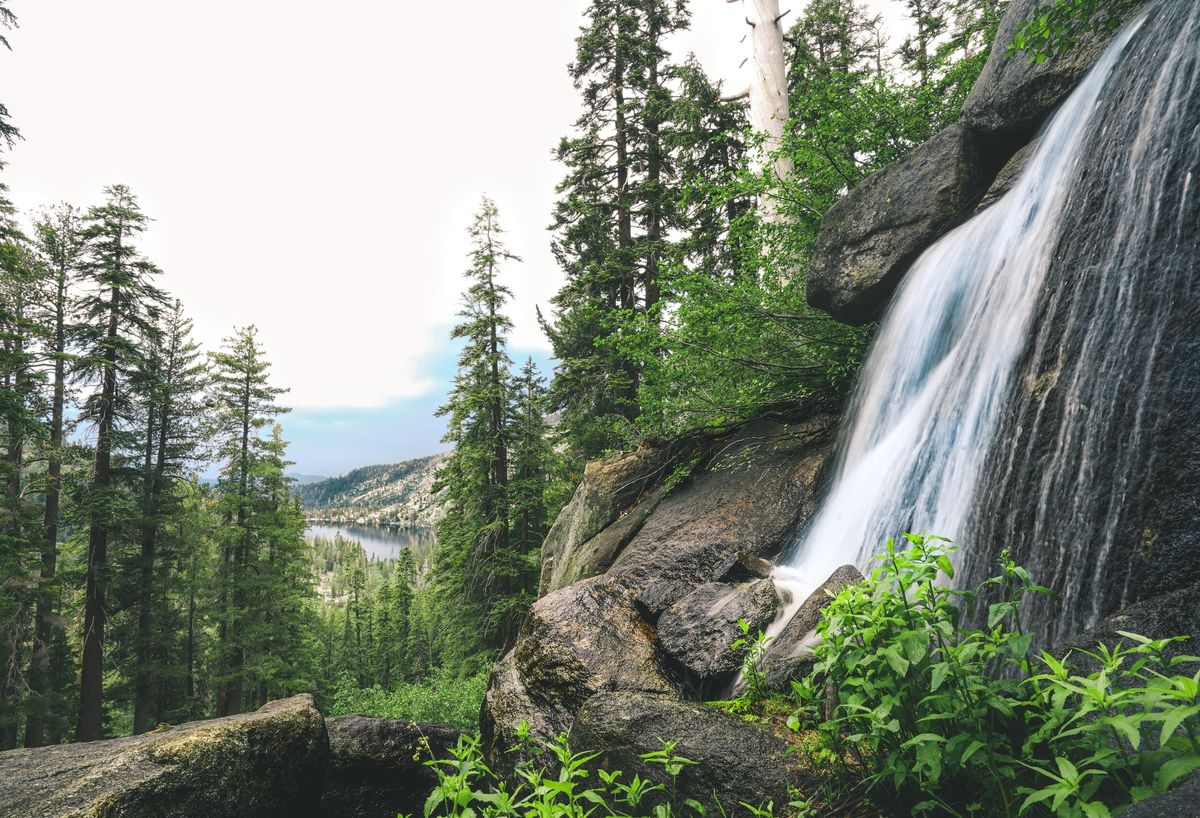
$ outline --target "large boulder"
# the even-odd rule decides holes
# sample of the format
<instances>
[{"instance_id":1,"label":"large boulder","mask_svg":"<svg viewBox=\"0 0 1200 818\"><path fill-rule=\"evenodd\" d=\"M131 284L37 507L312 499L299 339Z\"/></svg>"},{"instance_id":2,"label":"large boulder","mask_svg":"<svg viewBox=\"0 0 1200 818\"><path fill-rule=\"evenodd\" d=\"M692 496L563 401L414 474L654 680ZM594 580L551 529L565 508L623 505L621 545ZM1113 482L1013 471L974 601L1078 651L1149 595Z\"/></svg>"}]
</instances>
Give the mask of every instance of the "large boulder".
<instances>
[{"instance_id":1,"label":"large boulder","mask_svg":"<svg viewBox=\"0 0 1200 818\"><path fill-rule=\"evenodd\" d=\"M1104 32L1089 33L1079 38L1071 48L1041 63L1032 62L1023 54L1009 55L1008 49L1021 25L1032 17L1039 5L1039 0L1012 0L1000 24L989 59L963 106L963 123L981 135L1003 137L1005 141L1021 143L1031 137L1049 115L1069 94L1096 62L1111 39L1111 34ZM1127 9L1130 16L1150 0L1133 0Z\"/></svg>"},{"instance_id":2,"label":"large boulder","mask_svg":"<svg viewBox=\"0 0 1200 818\"><path fill-rule=\"evenodd\" d=\"M659 449L644 447L633 452L591 462L585 467L584 475L570 502L556 518L543 544L539 595L543 596L578 581L605 572L617 553L637 530L656 504L656 499L642 497L664 481L672 453Z\"/></svg>"},{"instance_id":3,"label":"large boulder","mask_svg":"<svg viewBox=\"0 0 1200 818\"><path fill-rule=\"evenodd\" d=\"M701 763L697 766L685 766L676 781L678 799L694 799L705 805L708 815L748 815L742 802L756 807L772 802L778 815L788 802L788 786L798 781L802 767L788 742L772 733L768 727L751 723L700 704L671 701L641 694L610 693L592 697L580 712L569 737L572 750L599 754L588 766L598 769L623 771L626 782L635 775L670 787L671 782L661 765L644 761L641 754L661 750L663 741L676 741L675 754Z\"/></svg>"},{"instance_id":4,"label":"large boulder","mask_svg":"<svg viewBox=\"0 0 1200 818\"><path fill-rule=\"evenodd\" d=\"M700 472L668 493L616 559L607 574L627 579L636 590L637 602L654 622L666 609L704 583L720 579L740 555L773 559L814 511L819 474L831 451L835 418L823 415L800 422L761 421L745 425L726 440L715 442L716 453Z\"/></svg>"},{"instance_id":5,"label":"large boulder","mask_svg":"<svg viewBox=\"0 0 1200 818\"><path fill-rule=\"evenodd\" d=\"M874 174L836 203L825 216L813 253L807 279L807 298L810 305L828 312L839 321L857 326L878 320L903 274L919 255L970 213L998 170L979 153L971 133L957 123L939 133L895 163Z\"/></svg>"},{"instance_id":6,"label":"large boulder","mask_svg":"<svg viewBox=\"0 0 1200 818\"><path fill-rule=\"evenodd\" d=\"M554 527L560 534L544 557L542 591L550 591L534 604L513 648L494 668L481 714L481 739L486 758L501 772L511 771L516 728L527 721L532 737L547 741L569 730L585 700L601 692L626 691L681 698L681 687L698 681L688 677L686 665L665 654L655 628L666 610L704 584L748 585L770 573L769 560L786 547L814 509L820 472L832 448L833 416L821 415L800 420L762 419L722 434L687 439L590 466L583 485ZM707 634L712 644L732 642L728 618L722 612L720 632ZM691 474L682 478L678 464L690 464ZM760 600L767 585L758 585L754 597Z\"/></svg>"},{"instance_id":7,"label":"large boulder","mask_svg":"<svg viewBox=\"0 0 1200 818\"><path fill-rule=\"evenodd\" d=\"M394 818L398 813L420 814L429 793L437 784L437 775L425 762L433 758L446 759L462 732L456 728L438 724L419 724L409 721L375 718L357 714L331 718L326 721L330 748L330 759L321 801L322 818Z\"/></svg>"},{"instance_id":8,"label":"large boulder","mask_svg":"<svg viewBox=\"0 0 1200 818\"><path fill-rule=\"evenodd\" d=\"M663 648L702 684L729 674L741 667L745 651L732 649L732 644L742 636L739 620L748 624L752 634L766 628L774 619L779 606L779 599L773 582L768 578L736 584L705 583L670 607L659 619L657 630Z\"/></svg>"},{"instance_id":9,"label":"large boulder","mask_svg":"<svg viewBox=\"0 0 1200 818\"><path fill-rule=\"evenodd\" d=\"M597 693L622 690L677 696L677 685L669 676L653 629L640 614L631 583L611 576L599 576L576 583L536 601L525 621L516 647L493 671L483 707L481 725L485 755L502 769L519 723L527 720L535 737L548 740L568 731L584 702Z\"/></svg>"},{"instance_id":10,"label":"large boulder","mask_svg":"<svg viewBox=\"0 0 1200 818\"><path fill-rule=\"evenodd\" d=\"M0 753L0 818L251 818L289 818L310 813L319 796L329 750L324 721L310 696L304 695L266 705L254 713L192 723L141 736Z\"/></svg>"}]
</instances>

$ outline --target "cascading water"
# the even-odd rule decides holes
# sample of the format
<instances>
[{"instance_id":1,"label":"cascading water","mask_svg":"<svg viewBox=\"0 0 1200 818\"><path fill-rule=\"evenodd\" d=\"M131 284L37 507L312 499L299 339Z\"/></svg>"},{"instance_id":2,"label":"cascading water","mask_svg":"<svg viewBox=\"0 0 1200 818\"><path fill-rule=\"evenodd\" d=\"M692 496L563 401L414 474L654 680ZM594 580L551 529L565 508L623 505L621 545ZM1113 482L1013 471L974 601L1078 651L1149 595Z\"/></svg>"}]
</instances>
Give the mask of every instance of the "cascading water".
<instances>
[{"instance_id":1,"label":"cascading water","mask_svg":"<svg viewBox=\"0 0 1200 818\"><path fill-rule=\"evenodd\" d=\"M962 541L959 572L975 578L987 573L999 548L1013 544L1021 558L1034 555L1048 537L1058 570L1034 577L1047 584L1058 580L1069 601L1087 596L1085 585L1108 559L1122 530L1120 509L1137 469L1117 457L1103 476L1094 467L1123 435L1112 423L1130 423L1129 434L1140 435L1153 421L1150 410L1098 413L1082 401L1104 398L1111 406L1147 404L1152 382L1148 364L1170 326L1161 321L1172 300L1184 297L1178 282L1153 287L1158 298L1139 298L1132 280L1153 279L1147 243L1156 236L1190 244L1191 269L1179 272L1188 287L1197 273L1196 164L1198 2L1177 0L1154 7L1115 38L1097 64L1045 128L1016 186L1003 199L939 241L914 264L894 298L861 375L823 504L775 573L777 584L790 590L792 601L781 622L842 563L866 565L888 537L906 530L940 534ZM1108 600L1090 597L1059 612L1057 631L1087 625L1103 612ZM1105 534L1097 549L1077 551L1070 531ZM1173 201L1165 174L1181 174ZM1061 406L1055 415L1037 414L1049 401ZM1087 299L1061 285L1070 278ZM1061 320L1081 324L1073 329L1054 325ZM1027 424L1032 402L1037 431Z\"/></svg>"}]
</instances>

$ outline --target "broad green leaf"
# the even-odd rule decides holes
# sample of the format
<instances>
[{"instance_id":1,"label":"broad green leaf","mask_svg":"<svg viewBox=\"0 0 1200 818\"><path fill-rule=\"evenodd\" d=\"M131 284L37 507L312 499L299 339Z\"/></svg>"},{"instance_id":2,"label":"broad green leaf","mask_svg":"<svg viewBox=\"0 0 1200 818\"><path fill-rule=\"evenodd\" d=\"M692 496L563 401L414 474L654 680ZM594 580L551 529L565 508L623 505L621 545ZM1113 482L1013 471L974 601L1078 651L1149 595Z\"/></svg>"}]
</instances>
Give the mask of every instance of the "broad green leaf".
<instances>
[{"instance_id":1,"label":"broad green leaf","mask_svg":"<svg viewBox=\"0 0 1200 818\"><path fill-rule=\"evenodd\" d=\"M1173 784L1182 777L1200 768L1200 755L1191 755L1169 760L1159 769L1155 777L1155 789L1159 792L1165 792Z\"/></svg>"},{"instance_id":2,"label":"broad green leaf","mask_svg":"<svg viewBox=\"0 0 1200 818\"><path fill-rule=\"evenodd\" d=\"M961 761L964 765L976 752L984 747L984 743L978 740L973 740L964 752Z\"/></svg>"}]
</instances>

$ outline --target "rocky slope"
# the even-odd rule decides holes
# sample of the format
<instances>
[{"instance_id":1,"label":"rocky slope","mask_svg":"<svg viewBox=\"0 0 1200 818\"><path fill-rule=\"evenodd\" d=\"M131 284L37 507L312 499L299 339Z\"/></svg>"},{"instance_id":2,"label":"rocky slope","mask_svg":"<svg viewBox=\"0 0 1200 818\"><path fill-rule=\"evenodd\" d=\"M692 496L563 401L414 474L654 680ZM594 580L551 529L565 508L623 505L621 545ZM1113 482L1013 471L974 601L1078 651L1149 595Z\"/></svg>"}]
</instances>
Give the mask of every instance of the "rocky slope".
<instances>
[{"instance_id":1,"label":"rocky slope","mask_svg":"<svg viewBox=\"0 0 1200 818\"><path fill-rule=\"evenodd\" d=\"M325 720L308 694L269 704L253 713L181 725L141 736L0 753L0 818L395 818L398 812L418 815L437 777L423 762L431 757L446 758L460 735L456 728L352 715Z\"/></svg>"},{"instance_id":2,"label":"rocky slope","mask_svg":"<svg viewBox=\"0 0 1200 818\"><path fill-rule=\"evenodd\" d=\"M579 714L599 696L618 693L642 696L604 709L637 705L690 729L711 711L684 705L725 689L741 663L729 647L739 619L768 623L782 601L769 576L770 561L784 551L812 511L822 467L830 455L835 421L828 415L755 421L722 436L701 437L590 464L572 501L557 519L544 546L541 595L523 626L516 647L495 668L482 713L482 739L490 762L501 771L509 768L516 727L524 720L535 736L548 739L573 731ZM582 736L630 735L603 717L607 725ZM767 776L780 772L763 758ZM681 705L663 710L663 700Z\"/></svg>"},{"instance_id":3,"label":"rocky slope","mask_svg":"<svg viewBox=\"0 0 1200 818\"><path fill-rule=\"evenodd\" d=\"M300 486L299 491L308 518L348 523L369 524L388 524L432 528L442 514L438 497L432 490L436 470L446 455L440 454L392 464L361 467L343 475Z\"/></svg>"}]
</instances>

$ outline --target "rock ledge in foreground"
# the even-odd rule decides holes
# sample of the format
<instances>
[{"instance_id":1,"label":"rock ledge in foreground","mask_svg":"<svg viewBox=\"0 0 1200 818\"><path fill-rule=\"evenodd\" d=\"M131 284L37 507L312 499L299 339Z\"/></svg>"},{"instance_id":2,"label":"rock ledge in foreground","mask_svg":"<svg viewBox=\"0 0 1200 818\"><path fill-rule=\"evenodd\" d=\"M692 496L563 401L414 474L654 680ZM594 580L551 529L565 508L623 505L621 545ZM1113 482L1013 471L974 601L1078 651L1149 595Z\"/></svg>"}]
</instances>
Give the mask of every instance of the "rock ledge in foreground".
<instances>
[{"instance_id":1,"label":"rock ledge in foreground","mask_svg":"<svg viewBox=\"0 0 1200 818\"><path fill-rule=\"evenodd\" d=\"M307 815L320 795L329 748L324 722L310 694L270 703L253 713L187 724L146 735L95 742L10 751L0 754L0 781L4 781L0 818L257 818Z\"/></svg>"}]
</instances>

